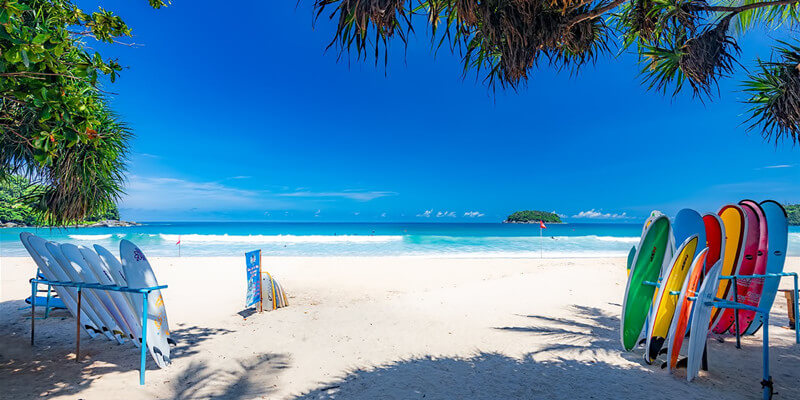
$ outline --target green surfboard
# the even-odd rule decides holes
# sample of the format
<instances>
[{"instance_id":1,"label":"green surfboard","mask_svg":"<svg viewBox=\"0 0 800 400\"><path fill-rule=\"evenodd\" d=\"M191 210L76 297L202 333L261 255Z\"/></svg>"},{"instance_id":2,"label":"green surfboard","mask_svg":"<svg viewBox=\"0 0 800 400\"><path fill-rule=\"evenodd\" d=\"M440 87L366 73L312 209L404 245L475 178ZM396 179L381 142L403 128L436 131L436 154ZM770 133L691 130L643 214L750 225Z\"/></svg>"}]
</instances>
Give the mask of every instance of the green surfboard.
<instances>
[{"instance_id":1,"label":"green surfboard","mask_svg":"<svg viewBox=\"0 0 800 400\"><path fill-rule=\"evenodd\" d=\"M649 310L653 300L656 287L644 282L657 282L668 249L671 232L669 219L665 216L660 216L647 227L647 232L643 235L634 257L623 302L621 321L621 341L625 350L629 351L634 348L645 324Z\"/></svg>"}]
</instances>

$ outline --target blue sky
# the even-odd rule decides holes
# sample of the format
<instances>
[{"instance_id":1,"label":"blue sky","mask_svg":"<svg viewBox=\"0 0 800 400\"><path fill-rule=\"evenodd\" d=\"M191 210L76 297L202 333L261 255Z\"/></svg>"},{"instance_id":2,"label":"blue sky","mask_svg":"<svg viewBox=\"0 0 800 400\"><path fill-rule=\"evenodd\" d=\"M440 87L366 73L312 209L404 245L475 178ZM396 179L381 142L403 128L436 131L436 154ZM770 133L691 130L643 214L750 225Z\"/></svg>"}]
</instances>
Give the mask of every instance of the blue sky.
<instances>
[{"instance_id":1,"label":"blue sky","mask_svg":"<svg viewBox=\"0 0 800 400\"><path fill-rule=\"evenodd\" d=\"M746 75L740 67L733 79L722 81L721 97L705 104L687 94L674 99L648 92L640 83L634 57L605 58L575 77L546 68L534 71L526 89L493 94L473 75L462 81L460 59L441 50L435 57L421 28L405 54L400 43L394 43L388 67L337 59L336 51L324 51L334 31L327 19L312 27L311 1L242 1L233 9L218 2L175 0L167 9L149 10L146 1L102 1L103 7L122 16L133 30L136 47L91 45L129 67L108 90L114 92L113 107L134 130L126 194L120 205L123 218L143 221L174 220L495 222L518 209L554 210L574 220L641 220L652 208L672 213L685 206L707 211L744 198L800 202L800 149L766 143L755 133L746 134L738 82ZM769 58L771 38L782 34L755 32L740 40L746 65L756 57ZM97 2L79 2L87 12L95 9Z\"/></svg>"}]
</instances>

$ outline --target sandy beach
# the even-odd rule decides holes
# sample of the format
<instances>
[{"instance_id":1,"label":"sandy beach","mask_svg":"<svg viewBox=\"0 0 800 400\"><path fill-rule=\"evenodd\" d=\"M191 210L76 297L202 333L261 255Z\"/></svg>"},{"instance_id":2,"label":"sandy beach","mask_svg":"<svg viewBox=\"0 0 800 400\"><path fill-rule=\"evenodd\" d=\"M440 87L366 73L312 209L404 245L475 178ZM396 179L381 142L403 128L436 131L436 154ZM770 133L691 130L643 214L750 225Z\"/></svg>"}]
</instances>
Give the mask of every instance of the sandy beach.
<instances>
[{"instance_id":1,"label":"sandy beach","mask_svg":"<svg viewBox=\"0 0 800 400\"><path fill-rule=\"evenodd\" d=\"M81 337L82 362L74 362L75 320L65 311L54 312L48 320L37 320L35 348L29 345L29 310L18 310L29 293L34 264L28 257L0 258L0 397L10 399L106 399L297 398L301 399L598 398L637 398L657 392L677 398L761 398L761 333L744 339L741 351L734 348L733 339L709 340L709 369L693 382L643 362L640 352L624 353L619 343L619 317L625 282L625 259L460 259L407 257L301 258L264 258L264 267L279 279L289 294L290 307L255 315L243 309L245 290L244 258L151 258L160 283L170 285L164 293L172 335L179 343L172 351L173 366L162 371L148 358L147 386L138 386L139 353L132 344L119 345L101 338ZM794 332L778 326L788 326L785 300L780 294L772 311L771 364L778 399L800 398L800 345L793 345ZM800 271L800 257L787 260L786 271Z\"/></svg>"}]
</instances>

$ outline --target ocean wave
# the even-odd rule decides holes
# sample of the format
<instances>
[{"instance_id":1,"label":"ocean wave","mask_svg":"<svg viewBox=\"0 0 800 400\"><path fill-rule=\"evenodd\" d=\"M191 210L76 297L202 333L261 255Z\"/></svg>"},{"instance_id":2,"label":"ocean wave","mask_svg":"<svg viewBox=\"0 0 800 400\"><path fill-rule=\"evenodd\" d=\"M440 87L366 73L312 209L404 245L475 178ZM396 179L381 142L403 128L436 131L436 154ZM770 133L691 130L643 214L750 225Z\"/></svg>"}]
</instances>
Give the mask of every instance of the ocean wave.
<instances>
[{"instance_id":1,"label":"ocean wave","mask_svg":"<svg viewBox=\"0 0 800 400\"><path fill-rule=\"evenodd\" d=\"M87 235L83 235L69 234L68 237L75 240L88 241L97 240L101 240L110 239L112 236L112 234L107 234Z\"/></svg>"},{"instance_id":2,"label":"ocean wave","mask_svg":"<svg viewBox=\"0 0 800 400\"><path fill-rule=\"evenodd\" d=\"M160 238L166 241L172 241L176 242L180 239L181 243L276 243L285 244L308 243L383 243L394 242L403 240L403 236L387 235L377 235L373 236L359 235L250 235L214 235L192 234L185 235L169 234L159 234Z\"/></svg>"}]
</instances>

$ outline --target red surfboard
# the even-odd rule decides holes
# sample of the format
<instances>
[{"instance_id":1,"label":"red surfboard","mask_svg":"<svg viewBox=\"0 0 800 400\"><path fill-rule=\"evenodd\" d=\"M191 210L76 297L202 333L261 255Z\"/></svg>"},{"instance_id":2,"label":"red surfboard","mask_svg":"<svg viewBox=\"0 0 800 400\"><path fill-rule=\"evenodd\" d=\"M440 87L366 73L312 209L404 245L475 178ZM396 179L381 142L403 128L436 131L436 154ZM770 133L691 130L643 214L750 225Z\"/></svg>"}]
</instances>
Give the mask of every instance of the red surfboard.
<instances>
[{"instance_id":1,"label":"red surfboard","mask_svg":"<svg viewBox=\"0 0 800 400\"><path fill-rule=\"evenodd\" d=\"M705 268L703 272L703 277L711 269L722 256L725 244L724 242L725 238L724 231L723 222L717 214L710 213L703 216L703 220L705 227L708 252L706 259Z\"/></svg>"},{"instance_id":2,"label":"red surfboard","mask_svg":"<svg viewBox=\"0 0 800 400\"><path fill-rule=\"evenodd\" d=\"M757 275L766 273L768 246L767 224L765 215L759 204L751 200L743 200L739 203L743 208L747 207L753 211L759 222L759 231L760 233L757 247L754 271L752 273ZM739 293L740 297L739 302L749 305L757 307L760 300L764 282L764 278L752 278L743 297L741 291ZM749 310L741 310L739 316L739 333L743 335L755 317L757 312ZM730 327L730 332L735 334L735 325ZM742 285L749 282L743 280Z\"/></svg>"},{"instance_id":3,"label":"red surfboard","mask_svg":"<svg viewBox=\"0 0 800 400\"><path fill-rule=\"evenodd\" d=\"M756 265L756 260L760 236L760 223L759 218L754 209L750 206L746 204L739 204L747 221L747 229L743 243L743 248L741 264L735 275L753 275ZM719 324L713 330L714 333L721 334L729 331L734 324L735 318L735 311L732 309L723 309ZM744 304L749 293L750 279L745 278L736 280L737 298L733 300ZM739 311L739 317L743 315L743 311ZM729 293L733 293L731 288ZM742 326L740 318L740 328Z\"/></svg>"}]
</instances>

